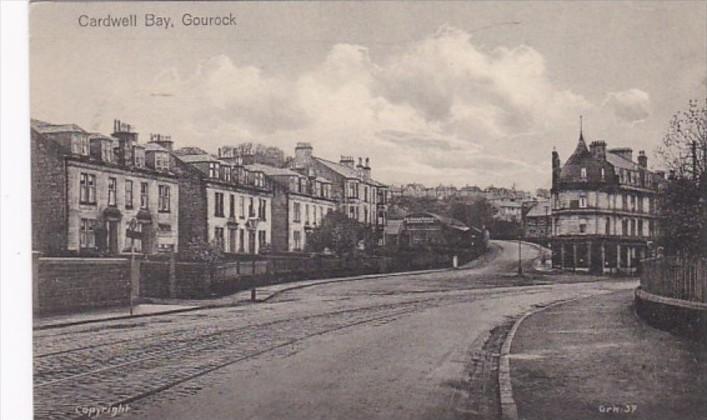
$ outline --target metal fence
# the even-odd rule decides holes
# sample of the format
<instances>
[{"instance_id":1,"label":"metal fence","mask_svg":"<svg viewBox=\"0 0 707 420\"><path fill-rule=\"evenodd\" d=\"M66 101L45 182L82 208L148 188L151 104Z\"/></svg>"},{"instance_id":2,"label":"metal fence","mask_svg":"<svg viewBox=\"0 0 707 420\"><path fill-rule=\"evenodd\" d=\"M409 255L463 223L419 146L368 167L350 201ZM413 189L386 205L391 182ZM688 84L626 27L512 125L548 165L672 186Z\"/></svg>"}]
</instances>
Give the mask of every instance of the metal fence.
<instances>
[{"instance_id":1,"label":"metal fence","mask_svg":"<svg viewBox=\"0 0 707 420\"><path fill-rule=\"evenodd\" d=\"M646 259L641 262L641 288L649 293L662 296L696 302L707 303L707 258L693 258L672 256Z\"/></svg>"}]
</instances>

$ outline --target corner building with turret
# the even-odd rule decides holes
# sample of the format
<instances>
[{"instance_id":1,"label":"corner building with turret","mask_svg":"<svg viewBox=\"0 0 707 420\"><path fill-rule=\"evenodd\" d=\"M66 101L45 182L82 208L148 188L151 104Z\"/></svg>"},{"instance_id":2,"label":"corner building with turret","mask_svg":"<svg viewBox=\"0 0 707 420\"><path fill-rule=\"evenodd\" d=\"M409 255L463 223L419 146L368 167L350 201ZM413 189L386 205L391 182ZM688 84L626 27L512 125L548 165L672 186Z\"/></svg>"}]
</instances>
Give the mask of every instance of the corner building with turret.
<instances>
[{"instance_id":1,"label":"corner building with turret","mask_svg":"<svg viewBox=\"0 0 707 420\"><path fill-rule=\"evenodd\" d=\"M662 179L661 174L648 171L645 151L640 151L636 162L631 148L618 148L608 149L605 141L594 141L587 147L581 131L574 153L561 165L558 152L552 151L552 259L553 267L566 270L596 274L636 274L639 261L647 255L649 248L657 233L656 190Z\"/></svg>"}]
</instances>

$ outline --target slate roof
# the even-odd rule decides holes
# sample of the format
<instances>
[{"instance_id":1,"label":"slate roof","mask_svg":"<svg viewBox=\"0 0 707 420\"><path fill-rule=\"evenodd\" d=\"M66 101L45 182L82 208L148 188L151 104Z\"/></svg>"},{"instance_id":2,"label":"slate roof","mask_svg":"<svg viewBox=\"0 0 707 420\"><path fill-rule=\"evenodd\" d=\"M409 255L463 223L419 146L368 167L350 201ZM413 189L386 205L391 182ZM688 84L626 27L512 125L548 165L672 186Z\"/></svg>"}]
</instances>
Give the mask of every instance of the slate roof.
<instances>
[{"instance_id":1,"label":"slate roof","mask_svg":"<svg viewBox=\"0 0 707 420\"><path fill-rule=\"evenodd\" d=\"M607 162L617 168L633 170L638 170L640 165L623 157L609 151L606 154L606 158Z\"/></svg>"},{"instance_id":2,"label":"slate roof","mask_svg":"<svg viewBox=\"0 0 707 420\"><path fill-rule=\"evenodd\" d=\"M158 144L154 143L147 143L145 146L145 150L148 151L153 151L168 152L168 150Z\"/></svg>"},{"instance_id":3,"label":"slate roof","mask_svg":"<svg viewBox=\"0 0 707 420\"><path fill-rule=\"evenodd\" d=\"M69 132L73 132L86 133L86 131L79 126L75 124L53 124L49 123L39 120L31 119L31 127L40 133L45 134L65 133Z\"/></svg>"},{"instance_id":4,"label":"slate roof","mask_svg":"<svg viewBox=\"0 0 707 420\"><path fill-rule=\"evenodd\" d=\"M319 157L313 157L318 161L333 171L347 178L358 179L363 180L360 175L358 170L349 167L345 165L327 160ZM380 187L388 187L387 185L379 182L371 178L364 181L375 186Z\"/></svg>"},{"instance_id":5,"label":"slate roof","mask_svg":"<svg viewBox=\"0 0 707 420\"><path fill-rule=\"evenodd\" d=\"M566 165L570 164L574 164L579 162L587 157L591 157L591 154L588 149L583 136L583 134L580 130L580 134L577 145L574 152L567 160Z\"/></svg>"},{"instance_id":6,"label":"slate roof","mask_svg":"<svg viewBox=\"0 0 707 420\"><path fill-rule=\"evenodd\" d=\"M179 159L186 163L207 162L217 162L225 164L226 163L221 161L214 156L207 153L203 154L198 154L176 155Z\"/></svg>"},{"instance_id":7,"label":"slate roof","mask_svg":"<svg viewBox=\"0 0 707 420\"><path fill-rule=\"evenodd\" d=\"M552 214L551 208L551 204L549 200L539 201L530 209L526 215L526 217L544 217Z\"/></svg>"},{"instance_id":8,"label":"slate roof","mask_svg":"<svg viewBox=\"0 0 707 420\"><path fill-rule=\"evenodd\" d=\"M278 168L273 166L256 163L244 165L245 168L251 171L257 171L262 172L266 175L271 176L294 176L303 177L301 174L286 168Z\"/></svg>"},{"instance_id":9,"label":"slate roof","mask_svg":"<svg viewBox=\"0 0 707 420\"><path fill-rule=\"evenodd\" d=\"M117 141L118 139L115 138L110 136L99 133L90 133L89 138L90 139L104 139L113 141Z\"/></svg>"},{"instance_id":10,"label":"slate roof","mask_svg":"<svg viewBox=\"0 0 707 420\"><path fill-rule=\"evenodd\" d=\"M348 178L356 178L356 179L360 178L359 173L356 169L348 167L348 166L330 161L322 158L315 157L315 159L333 171L338 173Z\"/></svg>"},{"instance_id":11,"label":"slate roof","mask_svg":"<svg viewBox=\"0 0 707 420\"><path fill-rule=\"evenodd\" d=\"M456 219L449 217L430 212L420 212L418 213L412 213L405 216L407 217L416 217L421 215L424 216L430 216L438 220L439 222L448 227L464 231L471 229L462 222Z\"/></svg>"}]
</instances>

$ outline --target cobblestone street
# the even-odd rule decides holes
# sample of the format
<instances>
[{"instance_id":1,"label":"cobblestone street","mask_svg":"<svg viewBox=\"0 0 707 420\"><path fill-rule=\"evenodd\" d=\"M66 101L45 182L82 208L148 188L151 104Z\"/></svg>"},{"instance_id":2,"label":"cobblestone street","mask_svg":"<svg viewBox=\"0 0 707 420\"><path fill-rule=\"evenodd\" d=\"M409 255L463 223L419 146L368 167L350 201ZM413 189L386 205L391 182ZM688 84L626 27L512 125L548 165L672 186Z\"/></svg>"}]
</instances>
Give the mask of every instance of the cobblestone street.
<instances>
[{"instance_id":1,"label":"cobblestone street","mask_svg":"<svg viewBox=\"0 0 707 420\"><path fill-rule=\"evenodd\" d=\"M501 252L492 262L474 269L326 284L285 292L267 303L35 331L35 396L36 418L53 419L80 417L87 408L128 406L124 418L230 418L236 406L239 418L310 418L315 414L349 418L384 418L389 417L456 418L463 412L483 418L496 416L490 404L482 407L471 397L492 388L495 351L484 347L491 330L536 305L635 286L635 282L575 282L586 278L570 276L551 282L542 276L519 279L508 274L514 267L514 244L501 243ZM527 246L523 253L531 260L538 252ZM299 404L302 399L322 398L319 403ZM411 392L412 402L393 401Z\"/></svg>"}]
</instances>

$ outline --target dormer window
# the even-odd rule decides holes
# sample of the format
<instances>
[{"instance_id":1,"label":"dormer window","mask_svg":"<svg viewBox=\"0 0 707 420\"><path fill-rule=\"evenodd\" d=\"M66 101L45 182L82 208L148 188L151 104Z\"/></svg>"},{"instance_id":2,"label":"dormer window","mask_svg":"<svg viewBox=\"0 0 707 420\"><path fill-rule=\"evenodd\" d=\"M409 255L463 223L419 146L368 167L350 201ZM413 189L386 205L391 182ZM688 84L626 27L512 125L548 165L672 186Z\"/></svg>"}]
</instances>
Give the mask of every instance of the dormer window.
<instances>
[{"instance_id":1,"label":"dormer window","mask_svg":"<svg viewBox=\"0 0 707 420\"><path fill-rule=\"evenodd\" d=\"M155 169L158 171L168 171L169 169L169 158L167 154L158 152L156 153L155 154Z\"/></svg>"},{"instance_id":2,"label":"dormer window","mask_svg":"<svg viewBox=\"0 0 707 420\"><path fill-rule=\"evenodd\" d=\"M604 181L605 179L605 169L603 168L601 168L600 172L601 180Z\"/></svg>"},{"instance_id":3,"label":"dormer window","mask_svg":"<svg viewBox=\"0 0 707 420\"><path fill-rule=\"evenodd\" d=\"M223 178L226 182L230 182L231 180L231 172L229 167L224 167L223 170Z\"/></svg>"},{"instance_id":4,"label":"dormer window","mask_svg":"<svg viewBox=\"0 0 707 420\"><path fill-rule=\"evenodd\" d=\"M216 179L218 178L219 164L216 162L209 162L209 178L213 178Z\"/></svg>"},{"instance_id":5,"label":"dormer window","mask_svg":"<svg viewBox=\"0 0 707 420\"><path fill-rule=\"evenodd\" d=\"M104 141L102 142L101 143L101 160L105 162L112 162L113 160L113 151L112 142Z\"/></svg>"},{"instance_id":6,"label":"dormer window","mask_svg":"<svg viewBox=\"0 0 707 420\"><path fill-rule=\"evenodd\" d=\"M89 141L88 137L84 135L79 135L79 140L80 154L84 156L88 156L89 154Z\"/></svg>"},{"instance_id":7,"label":"dormer window","mask_svg":"<svg viewBox=\"0 0 707 420\"><path fill-rule=\"evenodd\" d=\"M133 153L134 165L137 168L144 168L145 166L145 150L141 147L135 147L134 145L133 149Z\"/></svg>"},{"instance_id":8,"label":"dormer window","mask_svg":"<svg viewBox=\"0 0 707 420\"><path fill-rule=\"evenodd\" d=\"M582 180L586 180L587 178L587 169L583 167L580 171L580 176Z\"/></svg>"}]
</instances>

